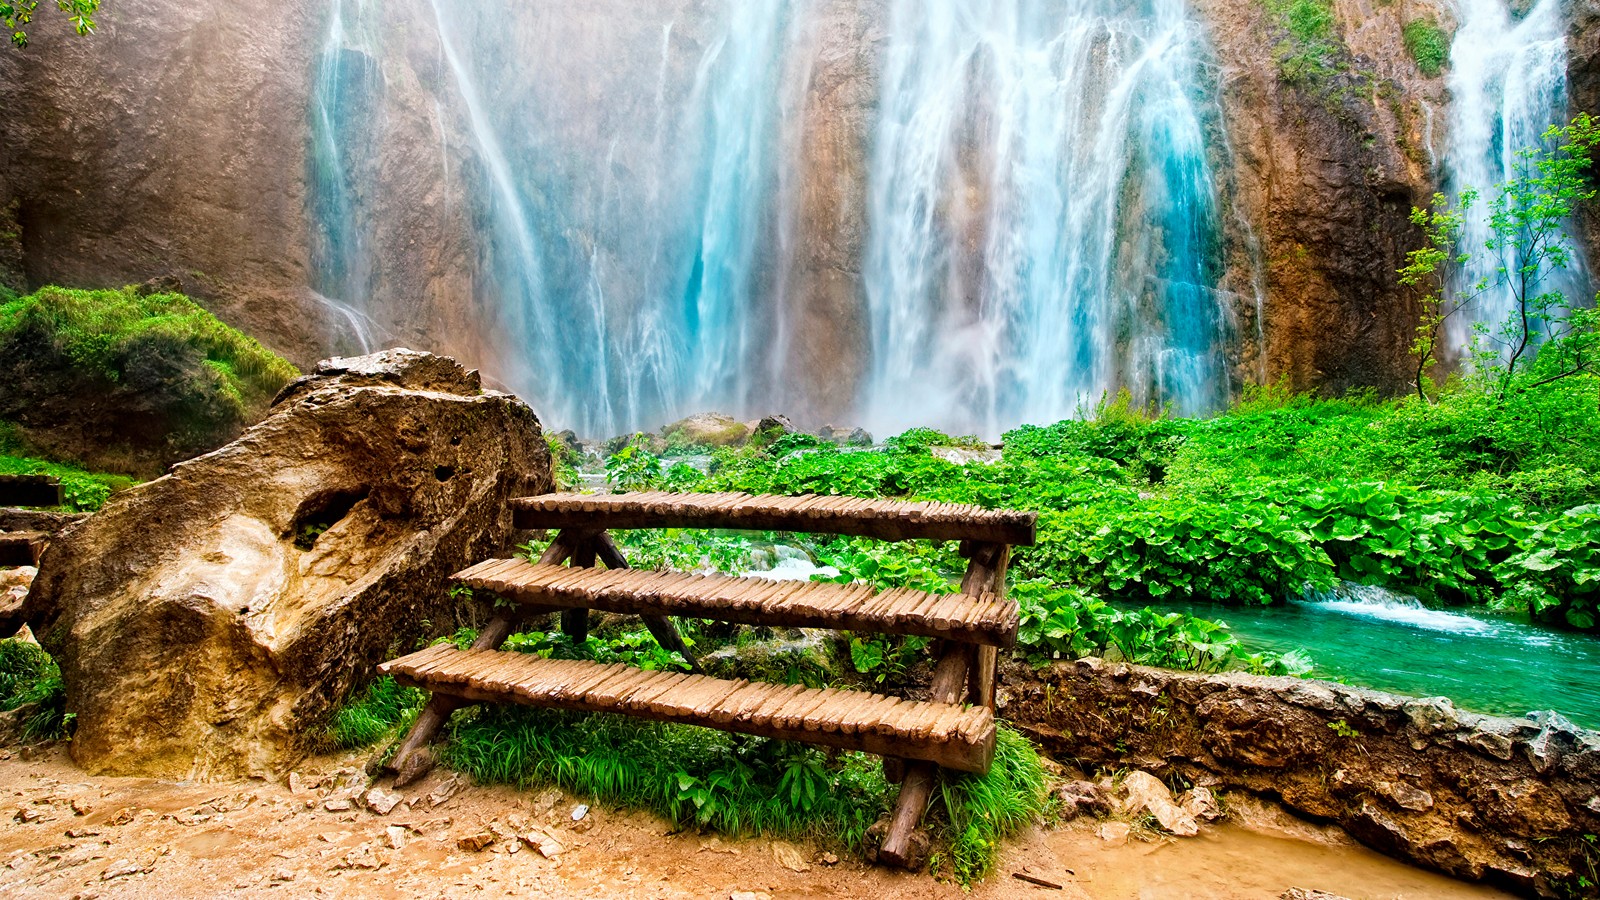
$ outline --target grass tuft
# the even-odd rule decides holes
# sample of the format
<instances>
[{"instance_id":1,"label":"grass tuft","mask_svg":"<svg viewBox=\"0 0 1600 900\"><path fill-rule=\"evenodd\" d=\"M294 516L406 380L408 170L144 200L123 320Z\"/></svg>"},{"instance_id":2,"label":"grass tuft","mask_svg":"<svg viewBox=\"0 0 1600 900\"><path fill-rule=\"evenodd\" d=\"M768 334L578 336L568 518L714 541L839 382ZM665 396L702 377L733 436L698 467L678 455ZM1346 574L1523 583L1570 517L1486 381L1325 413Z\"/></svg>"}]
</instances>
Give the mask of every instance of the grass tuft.
<instances>
[{"instance_id":1,"label":"grass tuft","mask_svg":"<svg viewBox=\"0 0 1600 900\"><path fill-rule=\"evenodd\" d=\"M339 749L353 749L369 746L413 721L425 701L424 693L418 689L402 686L390 676L382 676L375 680L352 702L337 711L329 724L326 735L328 742Z\"/></svg>"},{"instance_id":2,"label":"grass tuft","mask_svg":"<svg viewBox=\"0 0 1600 900\"><path fill-rule=\"evenodd\" d=\"M994 764L986 775L967 775L944 782L941 795L948 824L948 860L954 877L960 884L967 885L991 873L1002 840L1013 835L1026 825L1041 818L1044 810L1047 780L1041 759L1031 742L1014 730L1003 725L998 728Z\"/></svg>"},{"instance_id":3,"label":"grass tuft","mask_svg":"<svg viewBox=\"0 0 1600 900\"><path fill-rule=\"evenodd\" d=\"M766 834L814 838L858 850L868 827L889 808L889 790L877 758L855 753L829 754L810 746L737 735L696 727L636 720L620 716L489 706L458 720L441 754L444 763L482 782L523 786L552 785L579 796L655 812L683 826L698 826L731 835Z\"/></svg>"},{"instance_id":4,"label":"grass tuft","mask_svg":"<svg viewBox=\"0 0 1600 900\"><path fill-rule=\"evenodd\" d=\"M1404 44L1423 74L1430 77L1436 77L1442 72L1448 60L1450 40L1434 18L1419 18L1407 23L1402 32Z\"/></svg>"},{"instance_id":5,"label":"grass tuft","mask_svg":"<svg viewBox=\"0 0 1600 900\"><path fill-rule=\"evenodd\" d=\"M72 715L65 709L65 689L58 668L50 655L36 644L16 639L0 640L0 712L32 706L32 711L26 714L21 727L21 737L26 743L66 738L71 733Z\"/></svg>"}]
</instances>

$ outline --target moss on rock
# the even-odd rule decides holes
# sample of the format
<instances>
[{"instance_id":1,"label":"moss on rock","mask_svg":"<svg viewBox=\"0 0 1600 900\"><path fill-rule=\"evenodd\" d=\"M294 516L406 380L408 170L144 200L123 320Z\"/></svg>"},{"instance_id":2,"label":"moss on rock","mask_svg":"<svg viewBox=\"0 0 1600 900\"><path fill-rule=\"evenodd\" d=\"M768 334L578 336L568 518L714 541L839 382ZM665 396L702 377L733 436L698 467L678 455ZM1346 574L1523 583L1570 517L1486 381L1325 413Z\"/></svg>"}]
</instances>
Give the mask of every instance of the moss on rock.
<instances>
[{"instance_id":1,"label":"moss on rock","mask_svg":"<svg viewBox=\"0 0 1600 900\"><path fill-rule=\"evenodd\" d=\"M298 373L291 364L180 294L149 292L133 288L94 291L47 287L32 294L0 302L0 419L14 423L15 442L36 454L83 463L94 469L152 475L171 463L219 447L265 414L278 390Z\"/></svg>"}]
</instances>

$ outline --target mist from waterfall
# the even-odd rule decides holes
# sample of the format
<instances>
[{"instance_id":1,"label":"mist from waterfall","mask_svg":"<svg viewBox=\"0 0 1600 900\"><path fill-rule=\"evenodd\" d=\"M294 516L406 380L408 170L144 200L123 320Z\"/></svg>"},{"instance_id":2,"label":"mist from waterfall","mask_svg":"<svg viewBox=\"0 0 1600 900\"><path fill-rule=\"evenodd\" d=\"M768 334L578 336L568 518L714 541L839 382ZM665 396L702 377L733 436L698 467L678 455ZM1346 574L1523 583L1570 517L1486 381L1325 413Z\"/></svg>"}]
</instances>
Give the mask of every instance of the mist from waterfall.
<instances>
[{"instance_id":1,"label":"mist from waterfall","mask_svg":"<svg viewBox=\"0 0 1600 900\"><path fill-rule=\"evenodd\" d=\"M865 276L873 330L869 420L895 428L928 423L994 434L1019 422L1054 422L1125 386L1137 401L1170 404L1181 414L1213 410L1228 397L1229 309L1215 290L1221 267L1217 188L1207 159L1195 27L1180 0L1041 2L1037 0L896 0L871 171L870 241Z\"/></svg>"},{"instance_id":2,"label":"mist from waterfall","mask_svg":"<svg viewBox=\"0 0 1600 900\"><path fill-rule=\"evenodd\" d=\"M1459 274L1458 290L1467 290L1485 278L1493 285L1499 265L1514 271L1522 264L1517 259L1499 259L1482 249L1492 236L1489 204L1497 186L1519 176L1516 153L1525 148L1546 145L1541 136L1550 126L1564 124L1568 114L1566 23L1561 0L1538 0L1519 21L1504 0L1460 0L1461 23L1452 43L1448 84L1451 95L1448 148L1444 158L1445 184L1452 193L1473 187L1481 197L1467 214L1461 245L1474 256ZM1448 339L1458 352L1469 347L1477 324L1495 331L1515 311L1515 296L1509 287L1491 287L1447 323ZM1575 252L1568 271L1547 273L1536 290L1563 288L1571 299L1584 299L1576 289L1585 282L1581 252Z\"/></svg>"}]
</instances>

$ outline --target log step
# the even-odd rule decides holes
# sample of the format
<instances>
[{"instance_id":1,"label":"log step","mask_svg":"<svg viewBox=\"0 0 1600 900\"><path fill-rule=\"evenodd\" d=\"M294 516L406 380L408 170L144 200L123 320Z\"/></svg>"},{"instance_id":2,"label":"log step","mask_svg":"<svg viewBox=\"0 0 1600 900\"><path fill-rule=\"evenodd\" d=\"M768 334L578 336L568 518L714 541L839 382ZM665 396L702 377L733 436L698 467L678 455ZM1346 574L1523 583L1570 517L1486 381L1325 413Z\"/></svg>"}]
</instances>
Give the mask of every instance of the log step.
<instances>
[{"instance_id":1,"label":"log step","mask_svg":"<svg viewBox=\"0 0 1600 900\"><path fill-rule=\"evenodd\" d=\"M58 476L40 475L23 475L9 474L0 476L0 506L15 507L51 507L63 505L64 500L62 487Z\"/></svg>"},{"instance_id":2,"label":"log step","mask_svg":"<svg viewBox=\"0 0 1600 900\"><path fill-rule=\"evenodd\" d=\"M880 592L867 585L775 581L764 579L626 569L573 568L514 560L489 560L456 574L457 580L475 589L488 590L526 605L550 608L583 608L615 613L709 618L730 622L781 627L808 627L885 634L916 635L990 646L1011 647L1015 642L1019 616L1016 602L988 593L977 597L965 594L934 594L918 590L896 589Z\"/></svg>"},{"instance_id":3,"label":"log step","mask_svg":"<svg viewBox=\"0 0 1600 900\"><path fill-rule=\"evenodd\" d=\"M992 510L973 505L809 495L790 497L736 493L679 494L665 491L606 495L552 494L511 500L516 527L528 529L569 528L591 530L676 527L823 533L868 537L883 540L961 540L1014 545L1033 545L1037 513L1006 510Z\"/></svg>"},{"instance_id":4,"label":"log step","mask_svg":"<svg viewBox=\"0 0 1600 900\"><path fill-rule=\"evenodd\" d=\"M49 535L41 532L0 532L0 567L31 566L37 565L40 555L49 539Z\"/></svg>"},{"instance_id":5,"label":"log step","mask_svg":"<svg viewBox=\"0 0 1600 900\"><path fill-rule=\"evenodd\" d=\"M460 649L444 643L378 666L402 684L479 702L508 702L538 707L614 713L930 762L959 771L985 773L992 762L995 743L995 721L989 708L908 700L862 692L726 680L666 671L649 671L618 664L604 665L588 661L550 660L516 652Z\"/></svg>"}]
</instances>

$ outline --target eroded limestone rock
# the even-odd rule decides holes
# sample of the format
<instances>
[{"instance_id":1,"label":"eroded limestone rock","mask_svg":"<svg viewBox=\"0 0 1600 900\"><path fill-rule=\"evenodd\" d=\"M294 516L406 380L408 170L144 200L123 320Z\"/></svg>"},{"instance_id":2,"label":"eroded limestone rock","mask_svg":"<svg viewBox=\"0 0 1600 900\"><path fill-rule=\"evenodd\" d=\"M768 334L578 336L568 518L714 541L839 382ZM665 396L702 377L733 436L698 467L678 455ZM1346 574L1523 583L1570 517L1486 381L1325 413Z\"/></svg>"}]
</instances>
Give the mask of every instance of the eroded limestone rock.
<instances>
[{"instance_id":1,"label":"eroded limestone rock","mask_svg":"<svg viewBox=\"0 0 1600 900\"><path fill-rule=\"evenodd\" d=\"M47 549L25 610L60 665L77 723L72 755L87 771L178 777L282 775L320 731L330 710L388 651L453 626L458 606L446 597L447 576L512 544L507 499L550 489L549 455L533 411L512 396L480 390L477 376L447 358L399 350L351 360L331 360L285 389L268 418L230 445L174 467L171 474L115 496L101 512L66 531Z\"/></svg>"}]
</instances>

